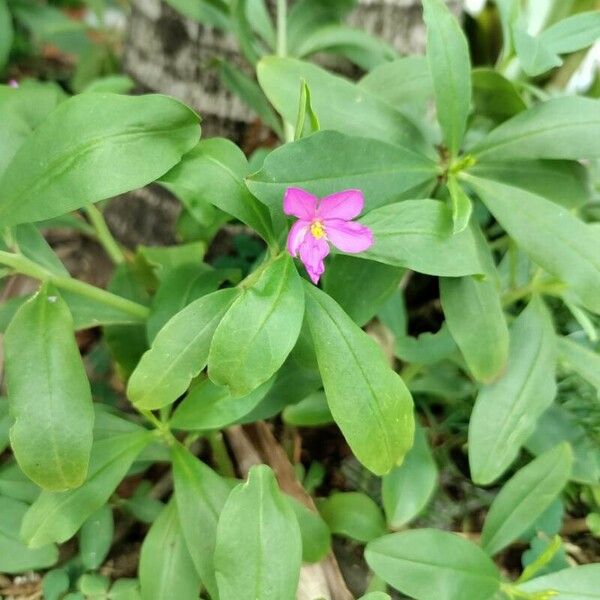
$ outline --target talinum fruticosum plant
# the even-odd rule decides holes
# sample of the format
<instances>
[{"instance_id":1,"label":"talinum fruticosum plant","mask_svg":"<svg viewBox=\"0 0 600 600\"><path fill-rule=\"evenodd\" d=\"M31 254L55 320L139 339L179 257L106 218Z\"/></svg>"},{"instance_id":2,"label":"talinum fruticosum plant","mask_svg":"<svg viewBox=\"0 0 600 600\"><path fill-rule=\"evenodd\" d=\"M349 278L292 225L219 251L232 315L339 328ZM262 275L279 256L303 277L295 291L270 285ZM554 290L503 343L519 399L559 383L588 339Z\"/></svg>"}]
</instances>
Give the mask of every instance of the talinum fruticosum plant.
<instances>
[{"instance_id":1,"label":"talinum fruticosum plant","mask_svg":"<svg viewBox=\"0 0 600 600\"><path fill-rule=\"evenodd\" d=\"M357 84L288 54L288 34L297 30L315 3L301 0L290 13L280 1L276 29L265 11L248 23L243 2L210 4L231 17L256 66L258 84L244 87L283 142L248 158L228 139L200 139L199 116L172 97L88 92L69 98L50 85L1 86L0 215L3 275L21 274L40 282L37 292L2 304L7 399L0 402L0 444L5 452L0 477L0 572L50 569L43 582L56 598L77 586L79 597L196 600L291 600L296 597L302 562L319 563L330 551L331 533L366 544L365 561L376 576L365 599L387 598L387 585L416 600L474 600L596 597L600 584L598 565L563 568L559 533L567 484L590 498L599 483L600 453L555 384L569 373L581 386L600 388L597 334L600 309L600 237L588 169L600 156L600 104L597 99L560 94L549 99L492 68L471 69L467 40L442 0L423 0L428 57L374 57L372 47L360 36L338 43L372 69ZM381 486L381 496L351 491L320 499L317 512L280 490L274 472L266 465L253 466L246 481L238 482L220 431L281 416L284 428L335 424L362 470ZM473 486L503 485L491 503L480 535L471 539L436 527L406 528L425 508L436 490L438 469L428 430L443 429L452 450L467 460ZM156 181L181 199L188 228L184 244L126 251L114 240L96 203ZM507 36L503 61L537 73L558 63L540 65L528 52L564 54L590 45L598 28L597 12L558 21L527 45L516 10L501 13ZM71 276L39 229L70 226L99 241L116 266L107 291ZM149 524L140 553L138 579L112 581L98 571L113 544L113 525L123 517ZM260 255L247 271L203 262L207 247L225 223L238 220L261 241ZM411 279L435 284L434 306L442 328L418 338L410 336L404 292ZM514 582L501 572L493 557L517 540L531 541L541 529L548 541ZM89 380L85 369L100 356L111 357L124 392L119 400ZM74 333L92 327L102 332L101 350L82 359ZM362 328L375 318L394 340L387 354ZM323 477L297 463L298 480L313 494ZM271 32L278 55L261 55L257 22L264 37ZM59 560L58 546L78 535L76 557ZM153 467L169 474L160 494L151 486ZM127 496L120 486L124 479L141 483ZM428 121L430 99L435 103L436 121ZM350 597L345 587L331 597Z\"/></svg>"}]
</instances>

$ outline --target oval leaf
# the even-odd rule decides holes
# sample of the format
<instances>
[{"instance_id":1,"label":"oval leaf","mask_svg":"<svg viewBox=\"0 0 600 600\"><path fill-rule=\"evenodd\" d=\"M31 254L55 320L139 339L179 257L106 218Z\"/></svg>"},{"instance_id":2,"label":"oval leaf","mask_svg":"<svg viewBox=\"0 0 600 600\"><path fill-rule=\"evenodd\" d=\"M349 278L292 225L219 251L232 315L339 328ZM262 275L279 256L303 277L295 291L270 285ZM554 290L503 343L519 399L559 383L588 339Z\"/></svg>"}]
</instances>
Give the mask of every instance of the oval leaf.
<instances>
[{"instance_id":1,"label":"oval leaf","mask_svg":"<svg viewBox=\"0 0 600 600\"><path fill-rule=\"evenodd\" d=\"M211 469L195 457L183 446L177 444L172 447L172 461L176 504L182 531L189 553L202 582L212 597L218 597L213 560L216 541L218 519L231 490L229 484Z\"/></svg>"},{"instance_id":2,"label":"oval leaf","mask_svg":"<svg viewBox=\"0 0 600 600\"><path fill-rule=\"evenodd\" d=\"M491 555L498 553L530 528L560 493L568 481L572 463L572 452L568 444L564 443L544 453L514 475L502 488L494 500L485 521L482 533L481 544L484 550Z\"/></svg>"},{"instance_id":3,"label":"oval leaf","mask_svg":"<svg viewBox=\"0 0 600 600\"><path fill-rule=\"evenodd\" d=\"M152 525L143 542L140 554L139 570L142 598L149 600L197 600L199 595L200 581L184 540L174 499L162 511Z\"/></svg>"},{"instance_id":4,"label":"oval leaf","mask_svg":"<svg viewBox=\"0 0 600 600\"><path fill-rule=\"evenodd\" d=\"M465 229L459 233L453 235L453 226L452 211L441 202L434 200L407 200L373 210L361 218L361 222L372 229L374 237L374 245L368 250L358 256L397 266L406 267L425 274L454 277L484 273L471 229Z\"/></svg>"},{"instance_id":5,"label":"oval leaf","mask_svg":"<svg viewBox=\"0 0 600 600\"><path fill-rule=\"evenodd\" d=\"M20 307L5 334L6 374L10 411L15 421L10 431L11 446L22 470L42 488L59 491L77 487L85 480L90 458L94 417L90 387L74 336L73 320L66 304L54 289L44 286L33 298Z\"/></svg>"},{"instance_id":6,"label":"oval leaf","mask_svg":"<svg viewBox=\"0 0 600 600\"><path fill-rule=\"evenodd\" d=\"M237 600L249 596L263 600L293 600L296 594L302 557L302 544L300 530L293 510L278 488L273 472L265 464L251 468L247 483L238 485L231 493L223 509L217 528L217 539L214 560L220 600Z\"/></svg>"},{"instance_id":7,"label":"oval leaf","mask_svg":"<svg viewBox=\"0 0 600 600\"><path fill-rule=\"evenodd\" d=\"M600 100L573 96L553 99L521 112L492 131L471 150L478 160L486 161L545 158L550 159L569 159L596 158L600 157L600 144L596 143L600 136Z\"/></svg>"},{"instance_id":8,"label":"oval leaf","mask_svg":"<svg viewBox=\"0 0 600 600\"><path fill-rule=\"evenodd\" d=\"M334 493L318 505L319 511L332 533L345 536L360 542L368 542L386 533L385 521L381 509L369 496L359 492L348 492L346 493Z\"/></svg>"},{"instance_id":9,"label":"oval leaf","mask_svg":"<svg viewBox=\"0 0 600 600\"><path fill-rule=\"evenodd\" d=\"M582 221L567 210L541 197L512 186L489 180L466 176L469 183L475 190L492 213L512 238L533 260L547 271L570 285L587 308L600 314L600 235L597 230Z\"/></svg>"},{"instance_id":10,"label":"oval leaf","mask_svg":"<svg viewBox=\"0 0 600 600\"><path fill-rule=\"evenodd\" d=\"M192 151L188 153L178 165L161 178L161 183L178 194L192 193L196 201L206 201L250 226L258 232L268 242L273 236L269 215L262 205L248 192L243 180L249 170L248 162L242 151L231 141L221 138L214 138L201 141Z\"/></svg>"},{"instance_id":11,"label":"oval leaf","mask_svg":"<svg viewBox=\"0 0 600 600\"><path fill-rule=\"evenodd\" d=\"M254 274L256 278L249 287L245 288L218 325L211 344L208 360L208 370L211 380L220 385L227 385L234 396L245 396L269 379L282 365L295 344L301 329L304 312L304 296L300 279L289 254L283 253L273 262Z\"/></svg>"},{"instance_id":12,"label":"oval leaf","mask_svg":"<svg viewBox=\"0 0 600 600\"><path fill-rule=\"evenodd\" d=\"M437 485L438 470L429 447L425 431L422 427L417 426L415 432L415 443L408 453L403 463L384 476L382 480L382 498L388 524L393 529L398 529L418 515L428 503Z\"/></svg>"},{"instance_id":13,"label":"oval leaf","mask_svg":"<svg viewBox=\"0 0 600 600\"><path fill-rule=\"evenodd\" d=\"M460 349L471 372L478 381L490 382L502 373L508 360L509 340L509 333L496 284L491 279L481 280L470 277L461 278L440 278L440 297L448 328Z\"/></svg>"},{"instance_id":14,"label":"oval leaf","mask_svg":"<svg viewBox=\"0 0 600 600\"><path fill-rule=\"evenodd\" d=\"M551 317L540 299L532 301L513 323L510 334L509 356L506 371L502 377L493 383L482 387L475 404L469 426L469 460L472 479L479 484L486 485L498 478L510 465L517 456L521 447L533 431L537 420L551 404L556 392L555 374L556 358L556 342Z\"/></svg>"},{"instance_id":15,"label":"oval leaf","mask_svg":"<svg viewBox=\"0 0 600 600\"><path fill-rule=\"evenodd\" d=\"M21 535L30 547L39 547L52 542L61 543L71 538L86 520L105 503L125 476L134 460L151 439L151 433L141 430L119 435L112 435L105 439L95 441L92 452L88 477L84 484L77 489L65 492L43 492L33 504L25 515L21 529Z\"/></svg>"},{"instance_id":16,"label":"oval leaf","mask_svg":"<svg viewBox=\"0 0 600 600\"><path fill-rule=\"evenodd\" d=\"M423 0L424 18L427 28L427 58L432 78L437 110L437 117L443 131L446 143L452 155L456 156L463 140L471 98L471 73L468 43L460 25L443 0Z\"/></svg>"},{"instance_id":17,"label":"oval leaf","mask_svg":"<svg viewBox=\"0 0 600 600\"><path fill-rule=\"evenodd\" d=\"M402 380L388 365L381 350L372 338L359 329L337 304L326 294L307 283L306 288L308 321L327 398L332 415L356 456L369 469L379 475L384 474L401 461L412 444L414 425L411 396Z\"/></svg>"},{"instance_id":18,"label":"oval leaf","mask_svg":"<svg viewBox=\"0 0 600 600\"><path fill-rule=\"evenodd\" d=\"M128 384L127 393L129 398L139 409L156 409L172 403L187 390L192 379L199 374L206 365L209 353L210 343L216 328L234 299L237 291L233 288L222 290L204 296L190 304L167 322L157 335L151 347L143 356L132 374Z\"/></svg>"},{"instance_id":19,"label":"oval leaf","mask_svg":"<svg viewBox=\"0 0 600 600\"><path fill-rule=\"evenodd\" d=\"M528 593L551 591L556 593L548 597L554 600L589 600L600 599L600 564L588 564L566 569L540 577L531 580L518 586L519 590Z\"/></svg>"},{"instance_id":20,"label":"oval leaf","mask_svg":"<svg viewBox=\"0 0 600 600\"><path fill-rule=\"evenodd\" d=\"M94 202L138 188L155 180L176 164L197 142L200 132L198 118L193 111L174 99L160 95L130 96L111 94L86 93L74 97L60 104L19 149L0 180L0 223L5 226L55 217Z\"/></svg>"},{"instance_id":21,"label":"oval leaf","mask_svg":"<svg viewBox=\"0 0 600 600\"><path fill-rule=\"evenodd\" d=\"M500 573L489 557L477 546L468 540L452 533L428 529L418 529L384 536L369 543L365 552L366 561L372 570L381 578L394 588L418 600L466 600L489 600L501 586Z\"/></svg>"},{"instance_id":22,"label":"oval leaf","mask_svg":"<svg viewBox=\"0 0 600 600\"><path fill-rule=\"evenodd\" d=\"M290 123L295 123L301 92L301 81L305 80L311 91L311 98L313 109L318 116L321 128L339 131L343 133L377 139L390 143L416 149L424 147L423 135L410 119L366 90L339 76L332 74L316 65L295 59L271 56L262 59L257 65L257 76L262 89L279 113Z\"/></svg>"},{"instance_id":23,"label":"oval leaf","mask_svg":"<svg viewBox=\"0 0 600 600\"><path fill-rule=\"evenodd\" d=\"M269 391L274 382L273 377L244 397L233 397L226 386L220 386L207 379L199 383L192 388L185 398L177 407L170 422L172 428L184 430L218 430L234 423L252 411Z\"/></svg>"},{"instance_id":24,"label":"oval leaf","mask_svg":"<svg viewBox=\"0 0 600 600\"><path fill-rule=\"evenodd\" d=\"M19 531L22 520L28 508L27 504L11 498L0 496L0 572L7 574L16 574L31 570L42 569L52 566L58 561L58 548L53 545L45 545L32 550L20 538Z\"/></svg>"},{"instance_id":25,"label":"oval leaf","mask_svg":"<svg viewBox=\"0 0 600 600\"><path fill-rule=\"evenodd\" d=\"M303 139L283 146L268 154L261 170L246 180L249 189L275 214L282 215L282 200L287 187L301 187L319 197L323 197L343 189L353 188L360 189L364 193L366 211L399 199L425 186L432 187L437 175L436 166L431 159L410 150L368 138L351 136L333 131L322 131Z\"/></svg>"}]
</instances>

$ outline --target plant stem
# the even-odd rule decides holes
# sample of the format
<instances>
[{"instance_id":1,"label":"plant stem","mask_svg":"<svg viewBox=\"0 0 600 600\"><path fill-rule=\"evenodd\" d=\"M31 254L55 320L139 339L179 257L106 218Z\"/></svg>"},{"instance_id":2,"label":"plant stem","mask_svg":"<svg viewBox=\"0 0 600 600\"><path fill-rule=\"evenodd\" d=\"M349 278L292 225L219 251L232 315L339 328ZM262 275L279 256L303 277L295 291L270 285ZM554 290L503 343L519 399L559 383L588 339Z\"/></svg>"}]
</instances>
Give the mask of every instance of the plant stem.
<instances>
[{"instance_id":1,"label":"plant stem","mask_svg":"<svg viewBox=\"0 0 600 600\"><path fill-rule=\"evenodd\" d=\"M276 52L278 56L283 57L287 56L287 0L277 0L277 42Z\"/></svg>"},{"instance_id":2,"label":"plant stem","mask_svg":"<svg viewBox=\"0 0 600 600\"><path fill-rule=\"evenodd\" d=\"M97 238L114 264L122 264L126 259L119 245L113 236L109 229L102 213L95 205L91 204L84 209L96 233Z\"/></svg>"},{"instance_id":3,"label":"plant stem","mask_svg":"<svg viewBox=\"0 0 600 600\"><path fill-rule=\"evenodd\" d=\"M127 313L138 320L143 321L147 319L150 311L147 307L82 281L69 277L56 275L23 255L4 251L0 251L0 263L9 267L22 274L44 282L49 282L60 289L67 290Z\"/></svg>"},{"instance_id":4,"label":"plant stem","mask_svg":"<svg viewBox=\"0 0 600 600\"><path fill-rule=\"evenodd\" d=\"M277 29L276 52L277 56L282 57L286 57L288 52L287 45L287 0L277 0ZM286 143L294 140L294 127L282 116L284 140Z\"/></svg>"}]
</instances>

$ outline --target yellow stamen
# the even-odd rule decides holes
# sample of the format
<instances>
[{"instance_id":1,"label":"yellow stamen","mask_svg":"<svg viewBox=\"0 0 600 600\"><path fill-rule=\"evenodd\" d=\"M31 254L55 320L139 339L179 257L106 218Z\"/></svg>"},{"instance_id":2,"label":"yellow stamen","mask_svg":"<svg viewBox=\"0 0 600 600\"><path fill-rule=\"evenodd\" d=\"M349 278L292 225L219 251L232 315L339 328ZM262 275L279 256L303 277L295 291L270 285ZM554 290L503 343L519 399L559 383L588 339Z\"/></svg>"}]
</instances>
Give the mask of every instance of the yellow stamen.
<instances>
[{"instance_id":1,"label":"yellow stamen","mask_svg":"<svg viewBox=\"0 0 600 600\"><path fill-rule=\"evenodd\" d=\"M324 237L325 237L326 233L322 223L319 221L315 221L311 224L310 229L311 233L316 240L320 239Z\"/></svg>"}]
</instances>

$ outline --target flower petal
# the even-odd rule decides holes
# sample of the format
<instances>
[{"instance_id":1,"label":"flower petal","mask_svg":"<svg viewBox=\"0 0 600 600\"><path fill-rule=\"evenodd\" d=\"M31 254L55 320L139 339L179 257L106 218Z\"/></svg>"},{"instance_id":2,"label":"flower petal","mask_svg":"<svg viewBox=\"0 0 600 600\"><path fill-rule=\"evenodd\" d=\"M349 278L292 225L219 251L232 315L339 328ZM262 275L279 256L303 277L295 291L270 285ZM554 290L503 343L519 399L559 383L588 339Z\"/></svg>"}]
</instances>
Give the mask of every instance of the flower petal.
<instances>
[{"instance_id":1,"label":"flower petal","mask_svg":"<svg viewBox=\"0 0 600 600\"><path fill-rule=\"evenodd\" d=\"M306 191L300 188L291 187L286 189L283 201L283 209L285 214L296 216L297 218L310 221L316 217L318 198L312 195Z\"/></svg>"},{"instance_id":2,"label":"flower petal","mask_svg":"<svg viewBox=\"0 0 600 600\"><path fill-rule=\"evenodd\" d=\"M364 208L364 196L361 190L355 189L349 189L324 197L321 201L318 208L318 216L323 219L337 219L350 220L358 216Z\"/></svg>"},{"instance_id":3,"label":"flower petal","mask_svg":"<svg viewBox=\"0 0 600 600\"><path fill-rule=\"evenodd\" d=\"M294 223L290 229L287 240L287 247L288 251L293 257L297 257L298 250L309 230L310 222L300 219Z\"/></svg>"},{"instance_id":4,"label":"flower petal","mask_svg":"<svg viewBox=\"0 0 600 600\"><path fill-rule=\"evenodd\" d=\"M325 268L323 260L329 253L329 246L324 238L317 239L310 235L306 235L299 249L300 258L304 264L307 271L313 283L317 284Z\"/></svg>"},{"instance_id":5,"label":"flower petal","mask_svg":"<svg viewBox=\"0 0 600 600\"><path fill-rule=\"evenodd\" d=\"M362 252L369 248L373 243L373 235L371 230L357 222L347 221L340 219L325 219L324 225L328 239L335 247L344 252L351 253L357 253Z\"/></svg>"}]
</instances>

